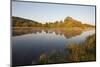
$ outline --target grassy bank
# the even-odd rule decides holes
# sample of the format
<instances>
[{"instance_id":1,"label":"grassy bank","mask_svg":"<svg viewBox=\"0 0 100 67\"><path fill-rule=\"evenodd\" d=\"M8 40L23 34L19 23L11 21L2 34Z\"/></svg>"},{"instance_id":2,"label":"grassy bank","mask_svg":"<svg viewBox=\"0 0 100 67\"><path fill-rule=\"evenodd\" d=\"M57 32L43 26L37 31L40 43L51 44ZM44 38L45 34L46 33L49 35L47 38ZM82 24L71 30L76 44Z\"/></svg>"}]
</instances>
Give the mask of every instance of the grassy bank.
<instances>
[{"instance_id":1,"label":"grassy bank","mask_svg":"<svg viewBox=\"0 0 100 67\"><path fill-rule=\"evenodd\" d=\"M62 52L59 50L53 50L48 56L46 53L42 53L39 58L39 63L38 61L39 64L54 63L69 62L73 62L88 61L95 61L96 59L96 44L95 35L96 34L92 35L86 38L86 39L83 43L79 43L79 44L74 43L67 45L65 45L65 50L66 51Z\"/></svg>"}]
</instances>

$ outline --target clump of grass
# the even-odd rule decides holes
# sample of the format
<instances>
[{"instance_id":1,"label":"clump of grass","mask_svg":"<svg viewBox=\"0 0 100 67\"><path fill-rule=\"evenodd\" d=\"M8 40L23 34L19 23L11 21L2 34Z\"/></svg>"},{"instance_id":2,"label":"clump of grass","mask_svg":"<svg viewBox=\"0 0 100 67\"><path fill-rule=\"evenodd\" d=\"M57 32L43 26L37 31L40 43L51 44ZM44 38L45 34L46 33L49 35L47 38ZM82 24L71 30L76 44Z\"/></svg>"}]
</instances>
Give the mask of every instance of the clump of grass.
<instances>
[{"instance_id":1,"label":"clump of grass","mask_svg":"<svg viewBox=\"0 0 100 67\"><path fill-rule=\"evenodd\" d=\"M44 53L45 54L41 54L39 60L40 64L46 64L48 61L48 56Z\"/></svg>"},{"instance_id":2,"label":"clump of grass","mask_svg":"<svg viewBox=\"0 0 100 67\"><path fill-rule=\"evenodd\" d=\"M70 45L66 46L66 50L67 49L69 53L67 57L67 60L71 62L84 61L91 61L96 60L96 50L95 37L95 33L94 35L87 37L84 43L77 44L73 43L74 44L68 44Z\"/></svg>"},{"instance_id":3,"label":"clump of grass","mask_svg":"<svg viewBox=\"0 0 100 67\"><path fill-rule=\"evenodd\" d=\"M80 61L80 48L78 47L81 47L77 44L73 44L75 43L71 44L67 46L66 47L67 51L68 50L67 60L71 62L76 61Z\"/></svg>"}]
</instances>

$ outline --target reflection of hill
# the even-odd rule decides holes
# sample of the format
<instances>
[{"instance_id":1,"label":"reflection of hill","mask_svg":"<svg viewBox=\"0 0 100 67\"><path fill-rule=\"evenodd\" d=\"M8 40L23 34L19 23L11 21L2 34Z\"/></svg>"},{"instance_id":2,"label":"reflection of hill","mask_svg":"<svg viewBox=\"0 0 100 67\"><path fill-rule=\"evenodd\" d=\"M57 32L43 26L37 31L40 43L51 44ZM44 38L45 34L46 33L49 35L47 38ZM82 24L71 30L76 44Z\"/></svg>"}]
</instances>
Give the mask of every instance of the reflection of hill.
<instances>
[{"instance_id":1,"label":"reflection of hill","mask_svg":"<svg viewBox=\"0 0 100 67\"><path fill-rule=\"evenodd\" d=\"M83 32L81 30L75 29L48 29L34 28L23 28L17 29L19 28L13 28L13 34L11 35L16 36L28 34L34 33L34 34L38 33L42 33L42 31L43 31L48 34L51 33L55 32L56 35L63 35L67 38L70 38L81 34Z\"/></svg>"},{"instance_id":2,"label":"reflection of hill","mask_svg":"<svg viewBox=\"0 0 100 67\"><path fill-rule=\"evenodd\" d=\"M82 32L82 30L74 29L71 30L63 31L64 36L68 39L69 38L74 37L81 34Z\"/></svg>"},{"instance_id":3,"label":"reflection of hill","mask_svg":"<svg viewBox=\"0 0 100 67\"><path fill-rule=\"evenodd\" d=\"M13 34L13 36L17 36L21 35L34 33L35 35L38 31L40 34L42 30L34 28L19 28L21 29L17 28L13 28L12 36Z\"/></svg>"}]
</instances>

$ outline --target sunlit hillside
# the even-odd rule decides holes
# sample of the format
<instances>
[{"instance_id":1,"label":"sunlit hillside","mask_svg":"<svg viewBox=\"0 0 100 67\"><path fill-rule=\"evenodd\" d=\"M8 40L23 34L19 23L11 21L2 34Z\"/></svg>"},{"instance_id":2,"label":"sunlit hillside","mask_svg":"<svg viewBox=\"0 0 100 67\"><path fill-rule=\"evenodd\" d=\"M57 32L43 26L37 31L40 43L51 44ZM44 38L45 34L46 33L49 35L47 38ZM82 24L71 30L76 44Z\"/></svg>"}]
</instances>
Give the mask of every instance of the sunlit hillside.
<instances>
[{"instance_id":1,"label":"sunlit hillside","mask_svg":"<svg viewBox=\"0 0 100 67\"><path fill-rule=\"evenodd\" d=\"M87 24L84 24L80 21L76 20L71 17L69 17L69 16L64 19L64 21L60 20L59 22L58 20L54 22L50 21L52 22L47 22L44 24L41 23L37 21L33 20L31 20L19 17L14 17L13 15L12 20L12 26L15 27L41 27L54 28L70 28L74 27L83 28L91 27L91 28L95 27L95 26Z\"/></svg>"}]
</instances>

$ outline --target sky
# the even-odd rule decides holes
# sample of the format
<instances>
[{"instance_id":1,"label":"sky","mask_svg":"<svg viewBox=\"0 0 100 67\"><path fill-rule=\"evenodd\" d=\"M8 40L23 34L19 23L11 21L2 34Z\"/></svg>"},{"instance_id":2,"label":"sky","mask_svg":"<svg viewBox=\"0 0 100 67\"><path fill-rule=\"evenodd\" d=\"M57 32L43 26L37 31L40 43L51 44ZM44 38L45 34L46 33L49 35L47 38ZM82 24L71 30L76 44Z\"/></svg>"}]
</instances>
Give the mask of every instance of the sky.
<instances>
[{"instance_id":1,"label":"sky","mask_svg":"<svg viewBox=\"0 0 100 67\"><path fill-rule=\"evenodd\" d=\"M73 5L69 4L71 5L65 4L67 5L61 4L52 4L42 3L28 2L23 2L13 1L12 4L12 16L15 16L24 18L37 21L43 23L49 22L53 22L59 20L57 21L63 20L68 16L69 16L75 19L84 22L82 23L86 23L90 24L95 25L95 6L87 6Z\"/></svg>"}]
</instances>

